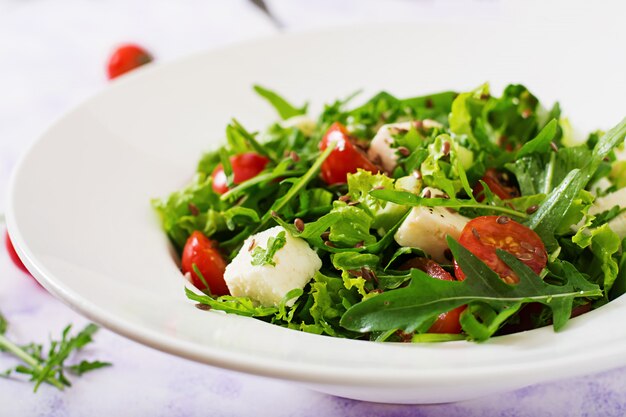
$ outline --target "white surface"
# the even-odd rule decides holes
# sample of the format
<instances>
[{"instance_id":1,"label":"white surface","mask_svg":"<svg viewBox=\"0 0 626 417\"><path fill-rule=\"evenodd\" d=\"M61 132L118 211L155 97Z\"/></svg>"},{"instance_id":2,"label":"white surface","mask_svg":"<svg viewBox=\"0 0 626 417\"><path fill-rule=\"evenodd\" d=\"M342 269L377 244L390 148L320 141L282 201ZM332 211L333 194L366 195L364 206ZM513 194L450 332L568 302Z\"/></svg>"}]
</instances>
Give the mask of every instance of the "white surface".
<instances>
[{"instance_id":1,"label":"white surface","mask_svg":"<svg viewBox=\"0 0 626 417\"><path fill-rule=\"evenodd\" d=\"M332 398L285 383L206 367L152 350L103 330L86 356L111 361L115 366L75 380L75 387L62 393L45 386L34 396L31 384L0 380L1 416L106 416L122 414L141 416L251 416L410 416L623 416L626 409L626 370L622 369L533 387L462 403L433 406L386 406ZM135 40L150 47L160 62L235 40L274 32L267 21L242 1L215 2L203 0L157 1L0 0L0 185L0 212L5 209L8 178L17 158L45 127L69 108L105 86L104 59L115 43ZM595 33L624 43L623 4L620 0L589 3L585 1L479 1L401 0L378 2L371 0L270 0L270 5L290 31L329 25L390 20L451 22L468 20L479 26L487 20L513 20L526 25L520 37L539 28L549 31L555 61L562 57L604 64L604 53L595 50ZM67 323L83 324L85 320L39 288L11 264L4 252L0 250L0 307L11 322L10 336L20 342L45 341L50 333L56 336ZM571 37L582 40L578 48L560 49L558 39ZM594 95L572 89L569 98L593 99ZM15 363L10 358L0 354L0 369ZM468 48L489 47L489 39ZM600 111L606 107L602 100L593 101ZM540 74L543 64L532 62Z\"/></svg>"},{"instance_id":2,"label":"white surface","mask_svg":"<svg viewBox=\"0 0 626 417\"><path fill-rule=\"evenodd\" d=\"M605 307L573 320L565 331L557 335L549 328L498 338L483 344L460 342L429 345L380 344L330 338L293 331L246 318L213 312L199 313L182 295L178 269L169 254L168 245L147 202L176 188L191 174L190 165L210 143L219 144L224 124L233 113L253 129L271 121L274 117L249 89L255 81L272 86L298 102L309 96L315 108L330 97L342 96L363 86L370 92L384 89L403 94L417 94L452 87L472 86L485 77L502 87L509 79L524 78L540 97L560 92L549 79L559 74L550 49L537 43L543 32L523 40L524 48L514 46L519 38L502 35L494 47L501 50L513 46L518 52L504 60L483 49L467 55L465 45L455 41L462 33L466 43L476 44L494 32L516 31L511 25L483 25L480 29L458 23L453 30L430 24L412 28L384 27L380 33L354 28L273 38L196 56L167 65L138 70L60 120L31 149L14 175L7 214L8 228L28 267L46 288L98 323L156 348L213 365L307 383L322 391L346 397L388 402L439 402L460 400L626 364L626 328L611 328L626 312L626 298L619 299ZM583 82L581 75L600 76L595 66L579 66L559 78L561 85L602 95L620 85L621 73L603 74L602 81ZM406 59L390 80L382 76L389 70L386 64L416 44L426 57L444 48L448 53L429 67L420 66L418 59ZM565 103L571 114L588 114L588 120L610 126L614 112L599 112L580 99ZM548 63L550 68L539 73L522 64L533 58ZM364 67L358 59L374 49L380 59ZM626 57L617 55L607 64L623 67ZM327 63L325 56L336 66L331 78L325 73ZM437 44L421 42L427 35L440 39ZM619 109L620 101L605 100L609 108ZM405 86L416 79L421 80L410 93ZM535 46L531 55L525 45L529 42ZM308 79L308 86L302 89L300 79ZM561 58L559 65L574 64ZM293 47L306 43L306 50ZM468 64L464 72L454 70Z\"/></svg>"}]
</instances>

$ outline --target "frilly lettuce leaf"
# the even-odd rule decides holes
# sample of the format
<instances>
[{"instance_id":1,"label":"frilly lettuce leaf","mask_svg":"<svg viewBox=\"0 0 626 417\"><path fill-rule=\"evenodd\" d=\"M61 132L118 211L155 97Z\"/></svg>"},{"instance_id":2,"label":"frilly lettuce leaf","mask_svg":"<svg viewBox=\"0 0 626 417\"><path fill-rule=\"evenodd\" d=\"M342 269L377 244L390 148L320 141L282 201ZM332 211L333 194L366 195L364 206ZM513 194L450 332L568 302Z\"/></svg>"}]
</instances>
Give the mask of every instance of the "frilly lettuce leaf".
<instances>
[{"instance_id":1,"label":"frilly lettuce leaf","mask_svg":"<svg viewBox=\"0 0 626 417\"><path fill-rule=\"evenodd\" d=\"M358 206L372 218L371 227L375 229L381 228L385 231L389 230L406 212L408 208L373 197L368 193L374 189L394 189L394 180L383 174L373 174L367 171L359 169L357 173L348 175L348 194L352 201L362 203Z\"/></svg>"},{"instance_id":2,"label":"frilly lettuce leaf","mask_svg":"<svg viewBox=\"0 0 626 417\"><path fill-rule=\"evenodd\" d=\"M339 247L353 247L358 244L367 245L375 242L377 238L370 233L372 225L372 219L365 210L355 206L351 206L343 202L336 201L332 213L338 213L341 219L332 225L330 228L329 242L330 241Z\"/></svg>"}]
</instances>

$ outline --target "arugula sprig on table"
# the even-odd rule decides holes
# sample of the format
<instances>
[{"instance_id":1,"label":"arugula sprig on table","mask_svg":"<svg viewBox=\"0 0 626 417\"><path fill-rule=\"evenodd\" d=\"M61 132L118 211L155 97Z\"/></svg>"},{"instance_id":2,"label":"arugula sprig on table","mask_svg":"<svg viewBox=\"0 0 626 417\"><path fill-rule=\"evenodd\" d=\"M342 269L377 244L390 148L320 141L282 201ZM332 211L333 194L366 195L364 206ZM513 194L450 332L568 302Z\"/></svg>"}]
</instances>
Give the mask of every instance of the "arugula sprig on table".
<instances>
[{"instance_id":1,"label":"arugula sprig on table","mask_svg":"<svg viewBox=\"0 0 626 417\"><path fill-rule=\"evenodd\" d=\"M35 393L43 382L61 390L72 385L66 376L66 372L79 376L91 371L112 365L108 362L83 360L74 364L66 364L67 359L85 346L93 341L92 337L98 329L96 325L90 324L74 336L70 336L71 324L65 327L59 340L52 340L46 352L42 344L32 343L25 345L18 345L6 337L6 331L9 325L6 319L0 312L0 351L11 355L20 360L21 364L6 370L0 376L9 377L15 373L29 376L34 385Z\"/></svg>"}]
</instances>

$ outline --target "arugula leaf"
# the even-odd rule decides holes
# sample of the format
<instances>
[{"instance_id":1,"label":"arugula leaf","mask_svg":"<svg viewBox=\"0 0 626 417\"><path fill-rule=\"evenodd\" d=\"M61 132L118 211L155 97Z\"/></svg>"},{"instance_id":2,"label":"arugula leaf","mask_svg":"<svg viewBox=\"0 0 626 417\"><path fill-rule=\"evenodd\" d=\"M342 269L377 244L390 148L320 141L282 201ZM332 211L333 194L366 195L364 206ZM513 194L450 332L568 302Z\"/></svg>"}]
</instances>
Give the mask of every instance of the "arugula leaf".
<instances>
[{"instance_id":1,"label":"arugula leaf","mask_svg":"<svg viewBox=\"0 0 626 417\"><path fill-rule=\"evenodd\" d=\"M443 198L428 198L420 197L410 192L389 190L374 190L370 192L373 197L398 204L415 207L419 206L432 207L449 207L458 210L464 208L469 208L488 211L504 213L520 219L528 217L526 213L518 211L506 206L499 206L483 204L472 199L467 200L452 198L447 199Z\"/></svg>"},{"instance_id":2,"label":"arugula leaf","mask_svg":"<svg viewBox=\"0 0 626 417\"><path fill-rule=\"evenodd\" d=\"M557 132L558 123L556 119L552 119L533 139L525 143L517 153L515 158L519 158L532 153L544 153L549 150L551 141L553 140Z\"/></svg>"},{"instance_id":3,"label":"arugula leaf","mask_svg":"<svg viewBox=\"0 0 626 417\"><path fill-rule=\"evenodd\" d=\"M267 89L258 85L254 85L253 87L256 92L262 97L268 101L275 109L278 113L282 119L287 119L291 117L306 114L308 103L299 108L295 107L275 92Z\"/></svg>"},{"instance_id":4,"label":"arugula leaf","mask_svg":"<svg viewBox=\"0 0 626 417\"><path fill-rule=\"evenodd\" d=\"M80 376L88 372L105 367L111 366L111 364L107 362L95 361L89 361L83 360L78 364L67 367L68 370L77 375Z\"/></svg>"},{"instance_id":5,"label":"arugula leaf","mask_svg":"<svg viewBox=\"0 0 626 417\"><path fill-rule=\"evenodd\" d=\"M263 317L272 315L278 312L278 308L272 307L257 306L251 299L247 297L221 296L215 299L206 295L199 295L187 288L185 288L185 293L188 299L195 301L201 304L209 306L213 309L223 311L228 313L251 317Z\"/></svg>"},{"instance_id":6,"label":"arugula leaf","mask_svg":"<svg viewBox=\"0 0 626 417\"><path fill-rule=\"evenodd\" d=\"M403 256L407 255L411 257L426 257L425 253L421 249L409 247L399 247L392 255L389 260L387 264L383 269L385 271L389 269L393 263Z\"/></svg>"},{"instance_id":7,"label":"arugula leaf","mask_svg":"<svg viewBox=\"0 0 626 417\"><path fill-rule=\"evenodd\" d=\"M545 244L548 251L552 251L558 246L554 234L561 222L563 214L568 210L573 200L584 186L585 177L579 175L580 171L579 168L571 171L558 187L553 190L547 197L545 201L540 205L538 210L527 220L526 225L537 233Z\"/></svg>"},{"instance_id":8,"label":"arugula leaf","mask_svg":"<svg viewBox=\"0 0 626 417\"><path fill-rule=\"evenodd\" d=\"M258 223L260 220L258 213L252 209L240 206L236 206L230 208L222 213L227 226L228 230L235 230L236 227L242 225L246 225Z\"/></svg>"},{"instance_id":9,"label":"arugula leaf","mask_svg":"<svg viewBox=\"0 0 626 417\"><path fill-rule=\"evenodd\" d=\"M0 311L0 335L1 335L5 334L8 326L8 322L7 321L3 314Z\"/></svg>"},{"instance_id":10,"label":"arugula leaf","mask_svg":"<svg viewBox=\"0 0 626 417\"><path fill-rule=\"evenodd\" d=\"M276 265L273 259L277 251L284 247L286 243L286 236L285 231L280 231L275 237L273 236L269 237L267 241L267 248L265 249L259 246L255 247L251 254L252 258L251 264L254 266L267 265L275 266Z\"/></svg>"},{"instance_id":11,"label":"arugula leaf","mask_svg":"<svg viewBox=\"0 0 626 417\"><path fill-rule=\"evenodd\" d=\"M491 307L489 304L481 302L474 302L469 304L465 310L461 314L459 321L464 332L472 339L478 341L484 341L491 337L504 323L508 319L520 310L522 302L513 303L500 311Z\"/></svg>"},{"instance_id":12,"label":"arugula leaf","mask_svg":"<svg viewBox=\"0 0 626 417\"><path fill-rule=\"evenodd\" d=\"M623 213L626 212L626 207L620 207L618 204L609 209L594 215L591 222L589 226L591 228L595 228L609 222Z\"/></svg>"},{"instance_id":13,"label":"arugula leaf","mask_svg":"<svg viewBox=\"0 0 626 417\"><path fill-rule=\"evenodd\" d=\"M568 305L571 311L571 300L577 297L597 297L603 295L598 287L589 283L582 285L577 281L558 286L547 284L529 268L507 252L499 251L498 255L520 278L520 284L510 285L503 282L500 277L470 252L453 239L448 236L448 244L455 258L467 276L463 282L437 280L417 269L411 269L412 280L409 286L375 296L351 307L343 316L340 324L350 330L364 332L400 329L406 332L414 331L427 321L440 314L465 304L476 302L487 304L499 312L515 307L518 303L539 302L550 307L555 317L555 330L561 329L564 317L569 317Z\"/></svg>"}]
</instances>

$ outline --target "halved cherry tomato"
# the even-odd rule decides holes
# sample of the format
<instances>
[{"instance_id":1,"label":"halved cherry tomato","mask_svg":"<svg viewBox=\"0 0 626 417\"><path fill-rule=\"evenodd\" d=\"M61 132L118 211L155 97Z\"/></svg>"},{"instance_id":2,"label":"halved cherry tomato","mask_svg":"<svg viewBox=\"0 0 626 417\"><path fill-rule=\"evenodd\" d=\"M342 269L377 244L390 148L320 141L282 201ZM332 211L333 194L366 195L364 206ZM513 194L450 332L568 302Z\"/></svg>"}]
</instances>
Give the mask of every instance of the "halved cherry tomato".
<instances>
[{"instance_id":1,"label":"halved cherry tomato","mask_svg":"<svg viewBox=\"0 0 626 417\"><path fill-rule=\"evenodd\" d=\"M481 179L489 188L491 192L501 199L512 199L520 196L520 193L517 187L513 182L511 177L508 173L500 172L493 168L489 168ZM485 197L484 194L484 187L479 181L473 189L473 193L477 201L483 201Z\"/></svg>"},{"instance_id":2,"label":"halved cherry tomato","mask_svg":"<svg viewBox=\"0 0 626 417\"><path fill-rule=\"evenodd\" d=\"M249 152L229 157L233 172L233 184L239 184L254 177L264 170L270 159L253 152ZM219 194L223 194L229 190L225 173L221 163L217 165L212 174L213 181L212 186L213 190Z\"/></svg>"},{"instance_id":3,"label":"halved cherry tomato","mask_svg":"<svg viewBox=\"0 0 626 417\"><path fill-rule=\"evenodd\" d=\"M460 315L467 306L461 306L444 313L440 314L428 331L430 333L438 333L457 334L461 332L461 326L459 320ZM440 280L453 281L455 280L452 275L442 268L439 264L432 260L425 258L418 257L409 260L399 267L400 270L405 270L413 268L419 269L431 276Z\"/></svg>"},{"instance_id":4,"label":"halved cherry tomato","mask_svg":"<svg viewBox=\"0 0 626 417\"><path fill-rule=\"evenodd\" d=\"M11 259L15 265L25 272L30 275L30 273L25 266L19 257L11 241L9 236L8 231L5 230L5 243L8 254Z\"/></svg>"},{"instance_id":5,"label":"halved cherry tomato","mask_svg":"<svg viewBox=\"0 0 626 417\"><path fill-rule=\"evenodd\" d=\"M358 168L376 173L380 170L375 164L371 162L363 151L354 144L355 139L350 136L345 126L338 122L334 122L329 128L322 139L319 145L320 150L325 150L331 142L337 143L334 149L322 164L321 169L322 178L328 185L337 184L343 184L347 182L347 175L350 173L356 173Z\"/></svg>"},{"instance_id":6,"label":"halved cherry tomato","mask_svg":"<svg viewBox=\"0 0 626 417\"><path fill-rule=\"evenodd\" d=\"M464 228L458 242L465 247L499 275L507 283L519 283L519 277L501 260L497 257L496 249L501 249L512 254L538 274L542 271L547 262L547 255L545 247L540 237L531 229L504 216L481 216L469 221ZM464 280L466 276L455 260L455 275L458 280Z\"/></svg>"},{"instance_id":7,"label":"halved cherry tomato","mask_svg":"<svg viewBox=\"0 0 626 417\"><path fill-rule=\"evenodd\" d=\"M199 289L204 290L209 289L213 295L226 295L230 293L224 279L224 275L226 263L222 256L216 248L215 242L210 240L199 231L194 231L188 239L183 250L182 257L182 269L183 273L191 273L191 283ZM193 267L194 263L207 284L196 274Z\"/></svg>"},{"instance_id":8,"label":"halved cherry tomato","mask_svg":"<svg viewBox=\"0 0 626 417\"><path fill-rule=\"evenodd\" d=\"M113 53L109 59L107 70L109 79L113 79L136 68L152 61L153 57L146 50L139 46L134 44L125 44L118 47Z\"/></svg>"}]
</instances>

